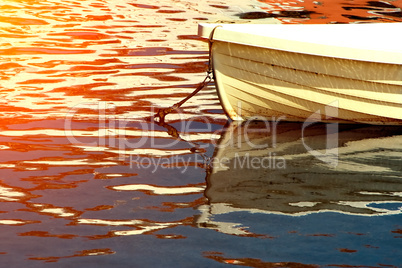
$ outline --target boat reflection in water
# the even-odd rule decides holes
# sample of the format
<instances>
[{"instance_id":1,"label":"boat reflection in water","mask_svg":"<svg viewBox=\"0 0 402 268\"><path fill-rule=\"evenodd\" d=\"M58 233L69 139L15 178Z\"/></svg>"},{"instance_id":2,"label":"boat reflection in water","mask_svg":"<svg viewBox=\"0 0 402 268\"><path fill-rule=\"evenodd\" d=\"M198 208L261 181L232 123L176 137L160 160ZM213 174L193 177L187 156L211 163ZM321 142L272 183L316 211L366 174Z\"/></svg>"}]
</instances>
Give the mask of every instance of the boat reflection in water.
<instances>
[{"instance_id":1,"label":"boat reflection in water","mask_svg":"<svg viewBox=\"0 0 402 268\"><path fill-rule=\"evenodd\" d=\"M222 233L254 236L248 226L241 220L252 214L264 214L286 216L313 216L327 212L348 217L352 220L357 216L374 216L397 215L402 213L402 164L402 128L389 126L343 125L333 124L314 124L307 126L297 123L287 123L249 122L241 124L232 123L223 134L217 145L213 161L211 161L212 169L206 179L207 183L205 194L208 200L208 204L200 207L202 214L198 219L198 226L217 230ZM298 222L296 228L304 228L300 224L312 224L318 226L325 223L315 222L322 217L310 217L308 221ZM244 213L239 216L228 217L229 213ZM340 225L337 230L343 230Z\"/></svg>"}]
</instances>

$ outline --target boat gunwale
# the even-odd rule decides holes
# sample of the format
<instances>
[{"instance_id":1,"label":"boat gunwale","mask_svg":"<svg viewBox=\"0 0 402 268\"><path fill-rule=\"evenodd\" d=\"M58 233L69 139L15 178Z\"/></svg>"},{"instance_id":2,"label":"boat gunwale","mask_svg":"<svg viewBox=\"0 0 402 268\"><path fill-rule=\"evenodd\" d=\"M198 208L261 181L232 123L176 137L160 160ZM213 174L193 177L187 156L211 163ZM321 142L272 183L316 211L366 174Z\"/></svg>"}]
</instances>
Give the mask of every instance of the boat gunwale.
<instances>
[{"instance_id":1,"label":"boat gunwale","mask_svg":"<svg viewBox=\"0 0 402 268\"><path fill-rule=\"evenodd\" d=\"M398 43L397 35L391 35L390 40L385 41L381 39L382 45L389 45L388 49L379 48L371 44L366 44L360 41L359 45L364 44L367 46L362 48L356 46L352 41L344 43L343 42L335 43L315 42L308 40L300 40L289 38L281 38L253 32L244 32L245 25L250 28L255 27L263 29L267 27L278 27L285 29L291 27L298 29L295 27L318 27L318 29L328 27L327 31L332 27L340 27L350 26L355 27L361 25L376 25L378 31L382 29L387 24L394 24L402 30L402 23L376 23L354 24L259 24L239 24L241 25L228 24L200 23L198 26L198 36L205 38L210 38L210 33L214 30L213 40L243 45L296 53L360 61L373 62L396 65L402 65L402 46L397 46L393 43ZM356 33L362 38L362 34L366 33L368 26L365 31ZM314 37L310 33L309 37ZM379 33L385 34L381 31ZM381 42L375 39L377 42Z\"/></svg>"}]
</instances>

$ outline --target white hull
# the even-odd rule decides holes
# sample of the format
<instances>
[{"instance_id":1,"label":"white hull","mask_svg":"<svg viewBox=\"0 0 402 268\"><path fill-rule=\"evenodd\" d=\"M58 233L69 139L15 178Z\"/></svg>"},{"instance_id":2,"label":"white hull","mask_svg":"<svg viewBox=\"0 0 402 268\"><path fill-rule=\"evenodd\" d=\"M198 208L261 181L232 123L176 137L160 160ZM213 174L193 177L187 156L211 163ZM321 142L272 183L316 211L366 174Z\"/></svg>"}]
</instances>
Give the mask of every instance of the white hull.
<instances>
[{"instance_id":1,"label":"white hull","mask_svg":"<svg viewBox=\"0 0 402 268\"><path fill-rule=\"evenodd\" d=\"M236 38L240 40L241 32L230 30L238 35L232 40L223 26L216 29L213 39L212 52L212 62L217 90L224 110L231 119L236 120L260 118L271 120L282 116L281 120L296 121L353 122L375 124L402 124L402 48L398 48L394 45L385 51L369 47L361 51L357 48L344 49L348 44L335 45L331 44L311 44L298 42L297 46L280 49L281 45L286 46L295 40L282 42L277 38L265 47L258 43L237 42ZM212 27L201 28L201 35L205 36ZM258 34L252 35L248 34L247 38L258 39ZM264 27L282 27L287 25L264 25ZM264 35L265 42L269 42L271 37ZM388 42L396 42L397 37ZM318 52L313 54L312 47ZM323 25L332 27L337 25Z\"/></svg>"}]
</instances>

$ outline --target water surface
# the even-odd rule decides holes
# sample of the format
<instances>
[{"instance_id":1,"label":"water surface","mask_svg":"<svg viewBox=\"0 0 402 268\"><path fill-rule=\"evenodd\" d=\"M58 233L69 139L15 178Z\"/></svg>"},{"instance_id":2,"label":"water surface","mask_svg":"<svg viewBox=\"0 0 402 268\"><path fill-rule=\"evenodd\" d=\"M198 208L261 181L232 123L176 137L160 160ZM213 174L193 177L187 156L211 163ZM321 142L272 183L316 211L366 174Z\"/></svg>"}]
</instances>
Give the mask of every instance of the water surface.
<instances>
[{"instance_id":1,"label":"water surface","mask_svg":"<svg viewBox=\"0 0 402 268\"><path fill-rule=\"evenodd\" d=\"M149 119L158 108L170 106L186 96L204 79L208 56L207 43L196 36L198 22L235 20L239 21L276 19L284 23L401 22L401 1L317 1L313 2L255 1L117 1L17 1L7 0L0 3L0 226L0 261L6 267L76 267L217 267L231 265L254 267L395 267L401 266L402 210L401 162L402 152L402 130L396 127L360 126L337 126L336 132L331 126L317 124L306 129L305 136L300 136L303 125L283 122L258 125L239 125L228 122L221 108L212 83L183 106L180 112L170 114L163 125Z\"/></svg>"}]
</instances>

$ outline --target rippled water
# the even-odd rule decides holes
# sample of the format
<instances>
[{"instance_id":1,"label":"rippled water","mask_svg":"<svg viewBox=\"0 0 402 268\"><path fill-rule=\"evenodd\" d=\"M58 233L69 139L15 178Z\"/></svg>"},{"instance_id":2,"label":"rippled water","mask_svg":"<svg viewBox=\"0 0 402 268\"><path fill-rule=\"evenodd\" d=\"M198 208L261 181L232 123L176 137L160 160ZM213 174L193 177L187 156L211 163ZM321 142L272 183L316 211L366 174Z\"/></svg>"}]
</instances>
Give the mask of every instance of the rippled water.
<instances>
[{"instance_id":1,"label":"rippled water","mask_svg":"<svg viewBox=\"0 0 402 268\"><path fill-rule=\"evenodd\" d=\"M216 96L213 83L185 104L180 112L169 114L165 125L149 120L157 108L168 107L188 95L204 77L208 58L207 43L196 36L197 24L209 20L261 20L275 18L285 23L401 22L402 1L301 1L297 2L273 1L153 1L103 0L65 1L2 0L0 4L0 243L0 259L3 267L76 267L207 267L233 265L253 267L396 267L401 265L402 211L402 131L399 127L342 126L334 135L326 135L327 125L315 125L301 137L301 125L281 122L276 125L229 125ZM336 166L331 152L325 151L323 146L335 141Z\"/></svg>"}]
</instances>

